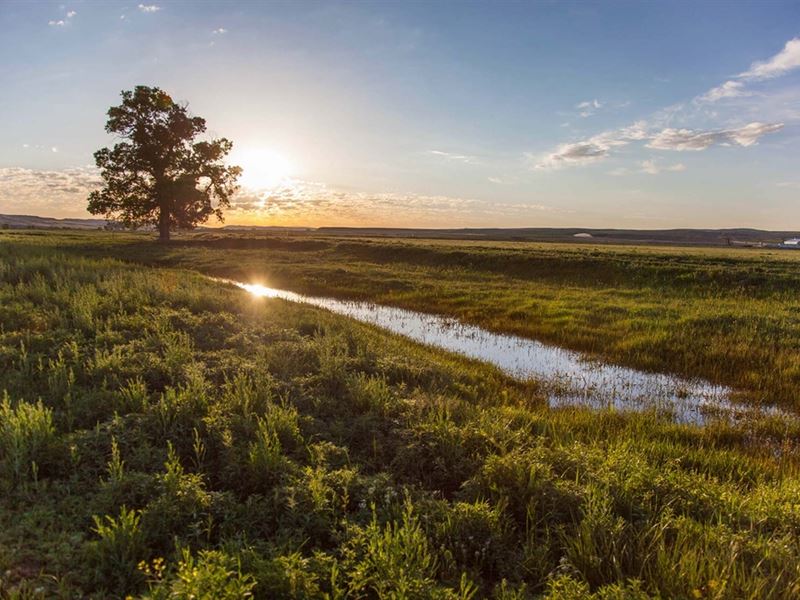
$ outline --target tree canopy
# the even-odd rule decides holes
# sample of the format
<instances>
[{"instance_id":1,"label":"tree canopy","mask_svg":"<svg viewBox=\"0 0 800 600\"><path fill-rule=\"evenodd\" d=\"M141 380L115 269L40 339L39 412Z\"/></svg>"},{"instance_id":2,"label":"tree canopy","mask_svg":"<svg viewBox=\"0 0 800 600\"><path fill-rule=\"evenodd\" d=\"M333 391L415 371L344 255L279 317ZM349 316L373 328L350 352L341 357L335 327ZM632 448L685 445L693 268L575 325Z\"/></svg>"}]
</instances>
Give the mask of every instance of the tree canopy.
<instances>
[{"instance_id":1,"label":"tree canopy","mask_svg":"<svg viewBox=\"0 0 800 600\"><path fill-rule=\"evenodd\" d=\"M229 206L231 197L238 190L237 179L241 173L241 167L227 165L222 161L232 148L232 142L225 138L208 141L195 141L207 129L204 118L190 115L186 106L177 103L164 91L155 87L137 86L134 91L122 91L122 103L109 109L105 130L123 139L111 148L102 148L93 155L105 184L103 188L89 195L88 211L93 214L102 214L130 226L154 225L158 228L160 241L168 241L171 229L192 228L214 216L223 221L223 209Z\"/></svg>"}]
</instances>

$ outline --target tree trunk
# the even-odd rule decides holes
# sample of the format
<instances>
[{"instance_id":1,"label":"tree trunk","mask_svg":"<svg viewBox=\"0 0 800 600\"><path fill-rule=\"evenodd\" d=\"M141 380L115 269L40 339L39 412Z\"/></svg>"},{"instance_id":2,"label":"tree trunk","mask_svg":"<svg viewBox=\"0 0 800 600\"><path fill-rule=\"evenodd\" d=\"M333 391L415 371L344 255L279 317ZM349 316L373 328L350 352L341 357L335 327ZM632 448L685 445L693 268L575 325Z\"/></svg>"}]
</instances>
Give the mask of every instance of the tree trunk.
<instances>
[{"instance_id":1,"label":"tree trunk","mask_svg":"<svg viewBox=\"0 0 800 600\"><path fill-rule=\"evenodd\" d=\"M165 243L169 242L170 238L170 224L169 211L162 207L160 212L158 230L159 228L159 243Z\"/></svg>"}]
</instances>

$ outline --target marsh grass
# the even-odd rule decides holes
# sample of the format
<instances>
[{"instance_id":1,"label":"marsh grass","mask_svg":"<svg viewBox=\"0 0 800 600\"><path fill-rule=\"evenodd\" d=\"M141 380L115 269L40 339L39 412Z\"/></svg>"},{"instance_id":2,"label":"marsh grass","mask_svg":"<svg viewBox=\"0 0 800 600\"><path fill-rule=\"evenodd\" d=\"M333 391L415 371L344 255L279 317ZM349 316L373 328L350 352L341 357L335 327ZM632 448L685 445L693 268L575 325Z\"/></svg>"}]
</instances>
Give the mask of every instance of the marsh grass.
<instances>
[{"instance_id":1,"label":"marsh grass","mask_svg":"<svg viewBox=\"0 0 800 600\"><path fill-rule=\"evenodd\" d=\"M101 247L85 235L20 235L0 233L0 389L0 597L168 597L349 598L794 598L800 594L800 485L797 422L771 417L740 423L712 420L704 427L677 424L657 414L547 407L540 385L513 382L491 367L432 350L315 308L253 297L186 271L139 266L99 256ZM75 248L95 243L95 256L78 256ZM624 265L616 265L617 278L630 277ZM696 283L690 277L679 284L690 290ZM367 252L358 245L336 251Z\"/></svg>"},{"instance_id":2,"label":"marsh grass","mask_svg":"<svg viewBox=\"0 0 800 600\"><path fill-rule=\"evenodd\" d=\"M135 236L103 237L75 236L65 247L81 253L109 254L148 264L180 266L241 281L259 281L297 292L361 300L449 316L496 332L521 335L582 352L625 366L688 377L699 377L744 391L743 399L759 404L781 404L795 409L800 378L800 357L794 341L800 337L799 253L751 249L568 245L532 243L339 238L319 236L293 239L208 233L186 236L167 250L142 241Z\"/></svg>"}]
</instances>

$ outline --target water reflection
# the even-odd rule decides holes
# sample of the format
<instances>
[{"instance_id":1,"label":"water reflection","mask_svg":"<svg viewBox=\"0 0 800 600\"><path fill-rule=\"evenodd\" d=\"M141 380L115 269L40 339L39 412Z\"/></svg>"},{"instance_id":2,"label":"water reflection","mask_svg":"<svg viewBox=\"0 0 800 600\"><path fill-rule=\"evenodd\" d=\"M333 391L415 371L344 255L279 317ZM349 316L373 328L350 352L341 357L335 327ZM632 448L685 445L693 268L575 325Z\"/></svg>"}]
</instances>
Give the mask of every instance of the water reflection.
<instances>
[{"instance_id":1,"label":"water reflection","mask_svg":"<svg viewBox=\"0 0 800 600\"><path fill-rule=\"evenodd\" d=\"M663 374L645 372L588 359L582 354L522 337L492 333L476 326L461 323L455 319L366 302L340 300L332 298L308 296L289 291L252 284L229 281L256 296L280 299L317 306L362 322L372 324L422 343L495 365L510 376L522 380L532 379L542 383L547 391L552 406L583 405L598 408L611 406L623 410L643 410L654 409L670 412L677 421L701 424L711 416L743 417L755 410L730 403L731 389L701 380L689 380Z\"/></svg>"}]
</instances>

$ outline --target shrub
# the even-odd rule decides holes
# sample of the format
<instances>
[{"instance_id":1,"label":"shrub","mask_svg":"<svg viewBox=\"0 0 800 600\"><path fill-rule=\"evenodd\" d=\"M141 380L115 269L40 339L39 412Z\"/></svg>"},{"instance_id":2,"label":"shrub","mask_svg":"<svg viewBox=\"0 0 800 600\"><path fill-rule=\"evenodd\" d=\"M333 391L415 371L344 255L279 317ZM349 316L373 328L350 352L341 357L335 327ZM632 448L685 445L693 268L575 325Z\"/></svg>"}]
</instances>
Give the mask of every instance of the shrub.
<instances>
[{"instance_id":1,"label":"shrub","mask_svg":"<svg viewBox=\"0 0 800 600\"><path fill-rule=\"evenodd\" d=\"M140 525L141 511L129 510L123 505L117 518L107 515L103 518L93 516L94 526L93 531L99 536L99 540L90 542L88 548L89 561L94 567L94 575L95 583L108 590L134 590L143 580L142 574L137 570L138 563L146 557L146 545Z\"/></svg>"},{"instance_id":2,"label":"shrub","mask_svg":"<svg viewBox=\"0 0 800 600\"><path fill-rule=\"evenodd\" d=\"M144 596L145 599L160 600L174 599L197 600L240 600L253 597L252 591L256 583L252 576L242 573L239 561L219 551L201 551L195 558L187 548L181 550L181 558L175 571L165 578L159 579L161 575L159 568L154 569L142 564L142 569L154 575L156 580L151 582L149 593Z\"/></svg>"},{"instance_id":3,"label":"shrub","mask_svg":"<svg viewBox=\"0 0 800 600\"><path fill-rule=\"evenodd\" d=\"M458 590L449 589L436 584L438 560L415 514L410 499L406 501L400 522L390 521L381 528L374 513L371 523L352 540L353 555L351 561L345 565L343 571L348 579L349 592L358 597L365 594L372 596L399 600L409 598L472 598L476 592L474 585L463 575Z\"/></svg>"},{"instance_id":4,"label":"shrub","mask_svg":"<svg viewBox=\"0 0 800 600\"><path fill-rule=\"evenodd\" d=\"M22 401L13 407L7 393L4 393L0 406L0 464L4 480L12 487L36 479L42 466L48 459L56 438L51 409L44 406L41 401L33 404Z\"/></svg>"}]
</instances>

